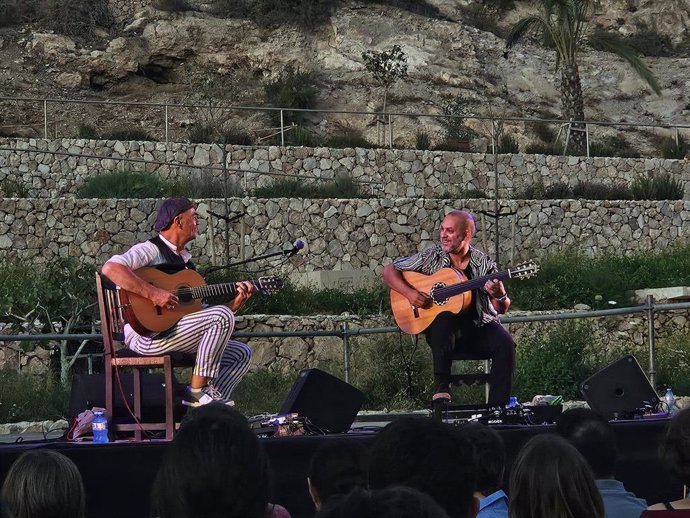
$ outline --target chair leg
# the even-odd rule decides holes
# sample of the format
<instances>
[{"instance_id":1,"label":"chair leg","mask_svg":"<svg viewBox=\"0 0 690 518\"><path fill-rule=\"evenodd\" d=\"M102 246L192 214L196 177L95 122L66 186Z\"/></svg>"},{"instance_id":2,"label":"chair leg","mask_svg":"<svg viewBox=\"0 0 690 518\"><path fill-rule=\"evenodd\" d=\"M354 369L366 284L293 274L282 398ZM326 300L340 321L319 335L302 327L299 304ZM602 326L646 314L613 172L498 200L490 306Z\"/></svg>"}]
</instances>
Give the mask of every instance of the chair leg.
<instances>
[{"instance_id":1,"label":"chair leg","mask_svg":"<svg viewBox=\"0 0 690 518\"><path fill-rule=\"evenodd\" d=\"M141 376L141 372L139 368L133 368L134 413L137 421L142 422L142 395ZM134 436L135 441L141 441L142 439L141 427L135 427Z\"/></svg>"},{"instance_id":2,"label":"chair leg","mask_svg":"<svg viewBox=\"0 0 690 518\"><path fill-rule=\"evenodd\" d=\"M109 422L113 419L114 415L113 396L113 366L110 361L109 357L106 357L105 374L105 396L106 418Z\"/></svg>"},{"instance_id":3,"label":"chair leg","mask_svg":"<svg viewBox=\"0 0 690 518\"><path fill-rule=\"evenodd\" d=\"M175 426L173 412L173 372L170 357L166 356L164 364L165 394L165 406L166 440L172 440Z\"/></svg>"}]
</instances>

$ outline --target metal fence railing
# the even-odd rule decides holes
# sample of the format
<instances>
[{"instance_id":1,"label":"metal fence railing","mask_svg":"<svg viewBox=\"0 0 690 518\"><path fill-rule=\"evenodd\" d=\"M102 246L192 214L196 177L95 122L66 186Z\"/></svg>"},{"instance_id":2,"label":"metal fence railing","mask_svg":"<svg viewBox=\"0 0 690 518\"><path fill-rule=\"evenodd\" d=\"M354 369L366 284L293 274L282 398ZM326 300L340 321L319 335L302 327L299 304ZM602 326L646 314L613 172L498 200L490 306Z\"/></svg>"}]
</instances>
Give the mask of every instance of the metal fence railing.
<instances>
[{"instance_id":1,"label":"metal fence railing","mask_svg":"<svg viewBox=\"0 0 690 518\"><path fill-rule=\"evenodd\" d=\"M280 123L274 134L280 135L280 144L284 146L287 132L294 130L294 124L285 122L290 113L314 114L329 116L352 116L366 118L369 122L372 118L388 130L381 145L393 148L395 144L395 129L401 119L417 121L425 119L474 121L487 127L486 132L493 147L497 145L497 129L506 124L551 124L559 127L559 134L563 133L565 142L569 140L571 130L584 131L586 136L587 152L589 157L592 128L615 128L628 131L632 129L636 131L665 130L670 132L678 145L683 133L690 130L690 124L671 122L616 122L591 120L579 121L491 115L487 116L473 114L453 115L438 113L384 112L349 110L283 108L255 106L236 106L219 103L214 105L204 104L158 103L21 97L0 96L0 106L6 105L2 110L8 115L12 112L6 107L7 103L27 104L34 108L35 118L28 120L23 111L21 122L10 124L7 116L0 130L27 126L41 128L43 138L76 138L79 124L78 115L72 115L73 119L62 119L55 113L58 105L87 105L101 110L123 108L143 110L148 119L160 121L145 130L153 132L156 138L166 142L183 140L179 129L173 122L179 123L195 110L217 110L230 116L235 112L239 121L245 121L250 114L277 113Z\"/></svg>"},{"instance_id":2,"label":"metal fence railing","mask_svg":"<svg viewBox=\"0 0 690 518\"><path fill-rule=\"evenodd\" d=\"M503 317L502 322L506 324L556 321L576 319L607 318L638 314L645 314L647 323L648 377L652 385L656 385L656 337L655 324L657 316L661 313L690 310L690 302L656 304L653 297L648 295L645 304L641 305L603 310L579 311L567 311L556 313L531 314ZM326 330L267 332L256 332L238 331L232 336L241 339L264 338L311 337L339 337L342 341L342 351L345 381L349 382L351 378L351 346L350 341L353 337L380 334L401 333L397 327L353 328L347 320L338 329ZM0 334L0 342L35 341L63 341L67 340L84 341L102 341L102 335L97 333L84 333L81 334Z\"/></svg>"}]
</instances>

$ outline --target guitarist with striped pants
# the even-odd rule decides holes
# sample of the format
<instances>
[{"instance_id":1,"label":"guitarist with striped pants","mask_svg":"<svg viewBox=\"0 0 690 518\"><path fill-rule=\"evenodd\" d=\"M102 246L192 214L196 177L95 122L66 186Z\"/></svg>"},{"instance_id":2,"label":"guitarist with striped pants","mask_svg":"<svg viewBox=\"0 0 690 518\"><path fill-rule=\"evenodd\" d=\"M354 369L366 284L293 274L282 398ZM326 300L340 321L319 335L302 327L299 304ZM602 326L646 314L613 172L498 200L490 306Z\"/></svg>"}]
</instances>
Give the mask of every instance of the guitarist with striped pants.
<instances>
[{"instance_id":1,"label":"guitarist with striped pants","mask_svg":"<svg viewBox=\"0 0 690 518\"><path fill-rule=\"evenodd\" d=\"M471 291L471 300L467 293L468 304L458 313L441 310L423 332L432 351L435 389L433 400L436 406L450 401L451 356L453 352L472 352L481 353L492 359L489 377L489 404L493 406L504 406L508 401L511 389L515 358L515 343L509 332L500 324L499 315L508 312L510 301L502 281L490 278L482 287ZM404 278L404 272L415 272L428 276L433 275L443 268L450 268L456 271L459 277L469 280L489 275L498 271L496 264L490 257L472 246L471 241L475 231L475 219L468 211L454 210L447 214L440 225L440 243L412 256L400 258L383 268L383 279L391 289L404 296L415 311L431 307L434 302L428 292L414 286Z\"/></svg>"},{"instance_id":2,"label":"guitarist with striped pants","mask_svg":"<svg viewBox=\"0 0 690 518\"><path fill-rule=\"evenodd\" d=\"M249 368L252 352L246 344L230 339L235 323L234 313L240 309L253 293L255 287L249 282L239 282L237 286L237 295L226 305L215 305L185 315L171 328L159 333L141 333L136 331L129 322L125 327L125 345L141 355L157 355L177 351L197 354L191 382L183 401L186 405L194 407L214 402L232 405L230 394ZM180 197L166 199L158 210L154 228L159 234L152 239L133 246L123 254L111 257L102 267L102 273L122 289L151 301L151 307L161 308L173 311L180 303L179 297L171 291L157 287L138 276L135 271L145 267L154 267L169 273L189 268L195 269L191 257L185 246L198 236L198 218L194 204L187 198Z\"/></svg>"}]
</instances>

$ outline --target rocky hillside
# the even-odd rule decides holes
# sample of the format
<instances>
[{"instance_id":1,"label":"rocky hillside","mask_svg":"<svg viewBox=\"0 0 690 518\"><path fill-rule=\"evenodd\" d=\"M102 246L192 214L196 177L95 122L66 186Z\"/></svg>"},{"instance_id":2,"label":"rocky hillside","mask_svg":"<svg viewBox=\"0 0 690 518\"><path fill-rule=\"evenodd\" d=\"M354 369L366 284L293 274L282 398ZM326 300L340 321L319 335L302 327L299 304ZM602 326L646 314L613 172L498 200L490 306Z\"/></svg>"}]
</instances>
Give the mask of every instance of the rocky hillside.
<instances>
[{"instance_id":1,"label":"rocky hillside","mask_svg":"<svg viewBox=\"0 0 690 518\"><path fill-rule=\"evenodd\" d=\"M401 45L408 58L409 77L393 87L387 108L391 111L437 114L445 102L460 94L470 100L470 112L476 115L539 117L560 116L554 53L534 42L525 42L506 52L504 38L470 25L479 6L472 1L430 0L442 16L428 17L401 8L353 1L342 2L328 22L313 29L290 27L262 27L247 19L217 18L202 8L186 12L166 12L143 6L87 40L50 33L35 25L0 29L0 94L7 96L95 99L161 102L184 102L196 99L189 79L208 68L228 77L227 102L254 106L263 104L263 84L288 66L315 73L319 109L371 111L381 109L382 96L363 66L361 52ZM690 56L679 51L672 57L650 57L645 59L662 84L662 96L655 95L622 61L607 53L590 50L583 57L581 68L587 115L591 120L656 124L689 124L690 109ZM605 0L596 21L624 35L634 33L644 23L680 47L690 41L690 0ZM100 127L133 125L161 129L161 114L122 108L100 108L60 104L51 106L51 116L62 121L75 121ZM4 103L0 126L29 135L42 133L43 116L27 103ZM312 124L323 129L334 125L362 128L373 141L377 132L371 117L327 114L313 117ZM402 119L397 123L396 144L411 145L420 122L432 133L440 128L431 119ZM492 21L500 34L526 11L519 1L515 9L503 12ZM189 113L173 114L174 125L178 128L188 122ZM254 128L267 123L257 115L242 122ZM529 133L520 125L513 129L522 136ZM481 123L474 123L475 129L486 132ZM74 136L66 128L60 136Z\"/></svg>"}]
</instances>

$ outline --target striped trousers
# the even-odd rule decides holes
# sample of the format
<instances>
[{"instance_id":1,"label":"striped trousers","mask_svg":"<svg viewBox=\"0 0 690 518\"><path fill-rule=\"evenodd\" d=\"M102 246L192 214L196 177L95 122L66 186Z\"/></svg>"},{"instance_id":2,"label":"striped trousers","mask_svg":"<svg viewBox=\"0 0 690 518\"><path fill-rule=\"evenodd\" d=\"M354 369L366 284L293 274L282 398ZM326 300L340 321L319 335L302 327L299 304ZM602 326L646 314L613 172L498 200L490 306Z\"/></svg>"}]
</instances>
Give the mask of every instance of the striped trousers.
<instances>
[{"instance_id":1,"label":"striped trousers","mask_svg":"<svg viewBox=\"0 0 690 518\"><path fill-rule=\"evenodd\" d=\"M235 323L234 313L225 305L216 305L185 315L172 329L151 337L139 335L128 324L125 329L125 346L140 354L153 356L173 352L197 353L194 374L212 379L215 387L222 392L224 398L229 398L233 390L249 369L252 351L245 343L230 339Z\"/></svg>"}]
</instances>

